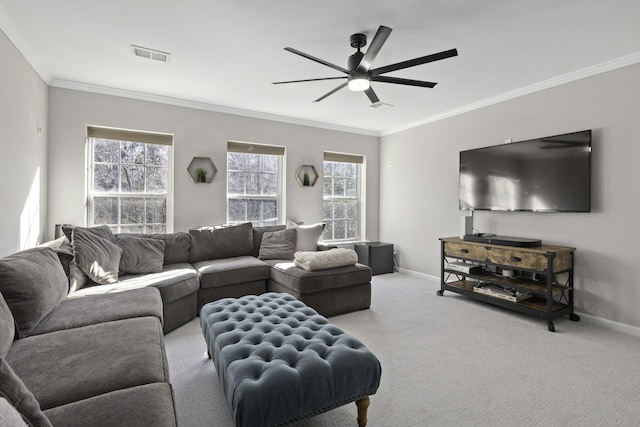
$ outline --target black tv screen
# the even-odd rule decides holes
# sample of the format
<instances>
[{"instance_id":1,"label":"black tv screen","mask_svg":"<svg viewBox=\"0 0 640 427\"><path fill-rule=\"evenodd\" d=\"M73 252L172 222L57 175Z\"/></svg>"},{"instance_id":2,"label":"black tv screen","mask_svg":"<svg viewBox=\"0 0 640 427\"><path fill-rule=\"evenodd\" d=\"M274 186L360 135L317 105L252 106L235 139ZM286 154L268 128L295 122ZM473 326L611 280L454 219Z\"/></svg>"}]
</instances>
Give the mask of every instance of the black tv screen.
<instances>
[{"instance_id":1,"label":"black tv screen","mask_svg":"<svg viewBox=\"0 0 640 427\"><path fill-rule=\"evenodd\" d=\"M463 151L460 152L459 197L459 209L464 210L526 211L549 212L590 212L591 138L591 130L566 134Z\"/></svg>"}]
</instances>

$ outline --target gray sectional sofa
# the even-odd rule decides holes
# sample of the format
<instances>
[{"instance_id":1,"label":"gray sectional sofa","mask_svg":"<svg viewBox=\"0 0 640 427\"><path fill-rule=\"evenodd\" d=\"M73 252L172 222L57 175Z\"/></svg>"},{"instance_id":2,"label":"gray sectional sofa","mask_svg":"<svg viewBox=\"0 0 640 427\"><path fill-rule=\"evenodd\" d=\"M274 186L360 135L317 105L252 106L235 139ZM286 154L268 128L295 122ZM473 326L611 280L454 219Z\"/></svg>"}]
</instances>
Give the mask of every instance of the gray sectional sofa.
<instances>
[{"instance_id":1,"label":"gray sectional sofa","mask_svg":"<svg viewBox=\"0 0 640 427\"><path fill-rule=\"evenodd\" d=\"M132 273L120 273L117 282L96 284L71 263L72 298L146 287L158 287L162 298L165 334L196 316L204 304L223 298L265 293L269 291L288 292L326 317L368 308L371 300L371 271L369 267L358 264L310 272L291 263L296 249L309 250L312 244L314 249L327 250L317 244L321 231L299 227L294 234L287 234L293 241L289 250L280 250L283 243L277 240L275 244L276 250L269 251L262 242L264 234L277 237L278 233L286 233L291 230L282 225L278 226L254 227L249 223L193 228L188 231L164 234L140 235L122 234L113 236L106 227L96 227L88 230L96 235L95 239L106 239L125 248L120 257L141 259L144 265L151 256L149 251L126 250L131 247L122 244L123 239L154 239L164 244L164 258L156 263L159 267L156 272ZM74 243L73 227L66 227L65 232ZM306 241L298 238L305 233L312 237ZM85 276L78 281L77 275ZM78 251L74 249L77 258Z\"/></svg>"},{"instance_id":2,"label":"gray sectional sofa","mask_svg":"<svg viewBox=\"0 0 640 427\"><path fill-rule=\"evenodd\" d=\"M35 248L0 259L0 402L4 403L0 419L11 419L12 411L29 426L133 426L137 425L176 426L176 419L173 395L163 341L162 322L162 303L158 289L149 287L116 294L108 293L80 298L67 297L69 283L56 253L51 248Z\"/></svg>"},{"instance_id":3,"label":"gray sectional sofa","mask_svg":"<svg viewBox=\"0 0 640 427\"><path fill-rule=\"evenodd\" d=\"M204 304L226 297L235 297L272 291L289 293L326 316L368 308L371 300L371 269L359 264L308 272L292 263L294 251L316 249L319 234L306 229L290 230L284 226L254 227L246 223L197 228L184 232L150 235L114 234L106 227L66 227L65 232L70 238L61 238L42 247L23 251L0 260L0 401L1 417L8 417L3 408L14 408L30 425L132 425L175 426L176 422L174 402L162 335L195 317Z\"/></svg>"}]
</instances>

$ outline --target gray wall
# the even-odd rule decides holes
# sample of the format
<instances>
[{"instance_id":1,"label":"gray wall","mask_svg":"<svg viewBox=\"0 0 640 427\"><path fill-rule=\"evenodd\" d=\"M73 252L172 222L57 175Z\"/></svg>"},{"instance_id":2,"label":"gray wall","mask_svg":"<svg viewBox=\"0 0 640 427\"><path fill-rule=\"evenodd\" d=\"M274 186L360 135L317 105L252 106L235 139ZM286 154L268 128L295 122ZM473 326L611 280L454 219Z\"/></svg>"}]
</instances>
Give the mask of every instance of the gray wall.
<instances>
[{"instance_id":1,"label":"gray wall","mask_svg":"<svg viewBox=\"0 0 640 427\"><path fill-rule=\"evenodd\" d=\"M640 174L638 165L640 151L640 65L633 65L545 90L381 138L381 183L380 238L396 245L400 267L436 276L440 275L439 236L459 236L458 185L458 156L460 150L499 144L510 138L516 141L593 128L592 187L592 213L565 213L475 212L474 227L483 232L542 239L544 243L576 247L575 310L603 318L640 327L640 282L636 268L640 257L639 231L637 217L640 210Z\"/></svg>"},{"instance_id":2,"label":"gray wall","mask_svg":"<svg viewBox=\"0 0 640 427\"><path fill-rule=\"evenodd\" d=\"M366 156L366 238L374 240L378 238L379 174L379 138L375 137L181 107L119 97L58 88L49 88L49 101L50 126L49 133L49 190L50 198L47 230L52 233L56 223L85 224L85 163L86 125L95 125L170 133L174 135L174 231L184 231L191 227L224 223L226 219L226 147L229 140L286 146L286 214L288 218L307 223L321 222L322 218L322 180L313 187L300 187L295 178L295 172L300 164L313 164L322 173L323 151L329 150L362 154ZM219 171L211 184L195 184L185 170L194 156L210 156Z\"/></svg>"},{"instance_id":3,"label":"gray wall","mask_svg":"<svg viewBox=\"0 0 640 427\"><path fill-rule=\"evenodd\" d=\"M0 56L2 65L0 67L0 201L0 256L4 256L23 248L29 247L42 240L45 235L47 196L46 178L47 174L47 86L0 29Z\"/></svg>"}]
</instances>

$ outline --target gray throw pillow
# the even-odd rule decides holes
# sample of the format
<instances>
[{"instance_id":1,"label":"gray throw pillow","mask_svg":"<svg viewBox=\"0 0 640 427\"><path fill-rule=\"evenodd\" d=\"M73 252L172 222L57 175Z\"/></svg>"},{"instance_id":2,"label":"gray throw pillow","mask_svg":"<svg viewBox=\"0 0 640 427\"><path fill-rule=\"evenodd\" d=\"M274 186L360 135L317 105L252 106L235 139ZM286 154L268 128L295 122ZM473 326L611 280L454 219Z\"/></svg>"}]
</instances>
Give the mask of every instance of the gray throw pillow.
<instances>
[{"instance_id":1,"label":"gray throw pillow","mask_svg":"<svg viewBox=\"0 0 640 427\"><path fill-rule=\"evenodd\" d=\"M74 252L75 260L78 266L90 279L99 284L112 284L118 282L119 267L122 250L119 246L107 239L100 236L90 229L81 227L75 227L72 234L72 241Z\"/></svg>"},{"instance_id":2,"label":"gray throw pillow","mask_svg":"<svg viewBox=\"0 0 640 427\"><path fill-rule=\"evenodd\" d=\"M56 254L52 249L44 247L25 250L0 259L0 290L15 319L19 337L27 337L41 320L57 307L68 291L68 283L62 266Z\"/></svg>"},{"instance_id":3,"label":"gray throw pillow","mask_svg":"<svg viewBox=\"0 0 640 427\"><path fill-rule=\"evenodd\" d=\"M264 232L258 258L264 260L290 260L294 258L296 239L296 229L286 229L281 231L269 232Z\"/></svg>"},{"instance_id":4,"label":"gray throw pillow","mask_svg":"<svg viewBox=\"0 0 640 427\"><path fill-rule=\"evenodd\" d=\"M285 225L277 225L273 226L253 226L253 256L258 257L262 241L263 233L268 232L279 231L285 229Z\"/></svg>"},{"instance_id":5,"label":"gray throw pillow","mask_svg":"<svg viewBox=\"0 0 640 427\"><path fill-rule=\"evenodd\" d=\"M122 249L122 255L120 259L119 272L147 274L148 273L157 273L162 272L164 260L165 242L161 240L123 235L119 235L116 242Z\"/></svg>"},{"instance_id":6,"label":"gray throw pillow","mask_svg":"<svg viewBox=\"0 0 640 427\"><path fill-rule=\"evenodd\" d=\"M69 294L75 292L84 287L88 283L92 283L88 277L79 267L74 258L69 264Z\"/></svg>"},{"instance_id":7,"label":"gray throw pillow","mask_svg":"<svg viewBox=\"0 0 640 427\"><path fill-rule=\"evenodd\" d=\"M53 425L42 411L39 404L33 395L4 359L0 357L0 397L6 399L18 412L27 425L37 427L48 427Z\"/></svg>"},{"instance_id":8,"label":"gray throw pillow","mask_svg":"<svg viewBox=\"0 0 640 427\"><path fill-rule=\"evenodd\" d=\"M190 263L206 260L211 260L243 256L251 256L253 252L253 244L252 223L241 223L239 224L231 224L219 225L211 227L204 227L188 230L191 237L191 244Z\"/></svg>"},{"instance_id":9,"label":"gray throw pillow","mask_svg":"<svg viewBox=\"0 0 640 427\"><path fill-rule=\"evenodd\" d=\"M111 241L111 242L115 242L115 237L110 227L106 225L102 225L90 227L78 227L70 225L63 225L62 230L64 234L70 242L73 242L73 230L76 228L83 228L101 237Z\"/></svg>"}]
</instances>

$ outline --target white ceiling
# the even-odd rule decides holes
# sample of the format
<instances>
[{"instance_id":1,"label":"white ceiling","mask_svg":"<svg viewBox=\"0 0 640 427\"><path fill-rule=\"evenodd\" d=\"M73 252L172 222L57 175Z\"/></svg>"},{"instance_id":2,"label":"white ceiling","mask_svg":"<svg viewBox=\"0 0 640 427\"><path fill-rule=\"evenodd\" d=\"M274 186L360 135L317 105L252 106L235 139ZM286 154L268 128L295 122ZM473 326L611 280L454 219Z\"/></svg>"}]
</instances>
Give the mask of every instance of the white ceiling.
<instances>
[{"instance_id":1,"label":"white ceiling","mask_svg":"<svg viewBox=\"0 0 640 427\"><path fill-rule=\"evenodd\" d=\"M106 1L102 0L0 0L0 26L49 85L130 96L175 104L382 135L493 102L640 61L640 0L398 0L393 2L386 0L185 0L181 1L153 0ZM372 85L380 99L394 107L372 109L365 94L344 89L318 103L311 102L339 84L339 80L272 86L273 81L339 76L339 72L283 50L286 45L346 68L347 57L355 51L349 45L349 35L363 31L371 40L380 24L394 29L374 63L373 68L457 47L460 56L387 74L398 77L439 82L433 89L378 83ZM133 44L172 53L170 64L133 57L129 45Z\"/></svg>"}]
</instances>

